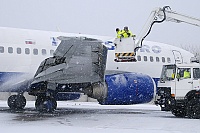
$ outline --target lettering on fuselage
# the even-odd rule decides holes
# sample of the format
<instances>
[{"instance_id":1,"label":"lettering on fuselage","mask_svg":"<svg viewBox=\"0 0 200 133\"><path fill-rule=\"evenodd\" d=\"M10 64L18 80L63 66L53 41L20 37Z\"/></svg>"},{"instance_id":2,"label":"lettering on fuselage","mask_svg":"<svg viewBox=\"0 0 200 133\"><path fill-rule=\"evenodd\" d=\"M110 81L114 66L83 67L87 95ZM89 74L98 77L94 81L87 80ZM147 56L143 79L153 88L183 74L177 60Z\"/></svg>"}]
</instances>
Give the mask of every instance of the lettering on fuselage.
<instances>
[{"instance_id":1,"label":"lettering on fuselage","mask_svg":"<svg viewBox=\"0 0 200 133\"><path fill-rule=\"evenodd\" d=\"M58 46L58 45L60 42L59 38L58 40L57 37L50 37L52 46Z\"/></svg>"},{"instance_id":2,"label":"lettering on fuselage","mask_svg":"<svg viewBox=\"0 0 200 133\"><path fill-rule=\"evenodd\" d=\"M150 48L151 47L147 45L143 45L142 48L138 49L141 51L139 52L144 52L151 53L152 50L152 52L157 54L161 52L161 47L160 47L156 45L154 45Z\"/></svg>"},{"instance_id":3,"label":"lettering on fuselage","mask_svg":"<svg viewBox=\"0 0 200 133\"><path fill-rule=\"evenodd\" d=\"M147 45L143 45L142 48L139 49L140 52L144 52L151 53L151 52L156 53L156 54L161 53L162 50L160 46L154 45L151 47ZM109 51L110 50L115 50L115 47L111 41L107 41L106 43L105 41L105 44Z\"/></svg>"}]
</instances>

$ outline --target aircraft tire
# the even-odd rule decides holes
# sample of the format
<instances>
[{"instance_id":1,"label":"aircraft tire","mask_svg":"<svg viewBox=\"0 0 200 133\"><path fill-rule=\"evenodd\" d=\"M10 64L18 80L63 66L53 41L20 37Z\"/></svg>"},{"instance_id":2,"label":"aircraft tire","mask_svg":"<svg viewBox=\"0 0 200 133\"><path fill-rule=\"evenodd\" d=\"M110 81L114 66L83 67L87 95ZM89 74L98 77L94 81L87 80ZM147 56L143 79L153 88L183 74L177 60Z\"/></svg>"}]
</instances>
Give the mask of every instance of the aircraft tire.
<instances>
[{"instance_id":1,"label":"aircraft tire","mask_svg":"<svg viewBox=\"0 0 200 133\"><path fill-rule=\"evenodd\" d=\"M11 95L8 99L7 103L9 107L13 110L17 110L22 109L24 108L26 104L26 100L24 96L22 95Z\"/></svg>"},{"instance_id":2,"label":"aircraft tire","mask_svg":"<svg viewBox=\"0 0 200 133\"><path fill-rule=\"evenodd\" d=\"M187 114L188 118L195 119L200 119L200 99L198 98L196 99L191 99L188 103L186 109L187 110Z\"/></svg>"},{"instance_id":3,"label":"aircraft tire","mask_svg":"<svg viewBox=\"0 0 200 133\"><path fill-rule=\"evenodd\" d=\"M57 103L55 99L54 98L46 97L38 97L36 100L35 104L36 110L40 111L41 112L50 112L54 111L57 107Z\"/></svg>"}]
</instances>

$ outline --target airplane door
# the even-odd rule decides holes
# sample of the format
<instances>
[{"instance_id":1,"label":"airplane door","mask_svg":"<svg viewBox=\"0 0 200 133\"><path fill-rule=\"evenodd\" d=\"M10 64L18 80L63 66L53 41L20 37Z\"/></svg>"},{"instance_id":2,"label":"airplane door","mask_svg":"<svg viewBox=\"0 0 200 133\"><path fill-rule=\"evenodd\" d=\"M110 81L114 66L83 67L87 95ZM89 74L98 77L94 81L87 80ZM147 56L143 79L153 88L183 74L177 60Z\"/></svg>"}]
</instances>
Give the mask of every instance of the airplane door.
<instances>
[{"instance_id":1,"label":"airplane door","mask_svg":"<svg viewBox=\"0 0 200 133\"><path fill-rule=\"evenodd\" d=\"M183 59L180 51L174 50L172 50L172 52L174 56L175 63L183 63Z\"/></svg>"},{"instance_id":2,"label":"airplane door","mask_svg":"<svg viewBox=\"0 0 200 133\"><path fill-rule=\"evenodd\" d=\"M191 77L191 69L189 68L178 68L177 72L178 71L177 77L178 76L180 77L175 80L177 80L175 84L175 96L179 98L184 98L184 97L187 93L187 92L193 88L193 81ZM187 71L189 74L189 76L186 75L184 71Z\"/></svg>"}]
</instances>

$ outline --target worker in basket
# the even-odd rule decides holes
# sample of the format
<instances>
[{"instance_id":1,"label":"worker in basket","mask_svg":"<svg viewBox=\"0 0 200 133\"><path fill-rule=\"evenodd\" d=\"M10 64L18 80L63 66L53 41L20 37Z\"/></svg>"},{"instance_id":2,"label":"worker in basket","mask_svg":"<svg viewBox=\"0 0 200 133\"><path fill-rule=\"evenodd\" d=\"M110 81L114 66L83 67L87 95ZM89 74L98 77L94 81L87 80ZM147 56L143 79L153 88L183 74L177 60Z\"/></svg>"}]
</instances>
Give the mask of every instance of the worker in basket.
<instances>
[{"instance_id":1,"label":"worker in basket","mask_svg":"<svg viewBox=\"0 0 200 133\"><path fill-rule=\"evenodd\" d=\"M137 35L132 34L132 33L128 28L126 25L123 30L121 32L122 37L125 38L131 37L135 37Z\"/></svg>"},{"instance_id":2,"label":"worker in basket","mask_svg":"<svg viewBox=\"0 0 200 133\"><path fill-rule=\"evenodd\" d=\"M121 30L118 28L116 28L116 35L117 33L116 37L118 38L122 38L122 30Z\"/></svg>"}]
</instances>

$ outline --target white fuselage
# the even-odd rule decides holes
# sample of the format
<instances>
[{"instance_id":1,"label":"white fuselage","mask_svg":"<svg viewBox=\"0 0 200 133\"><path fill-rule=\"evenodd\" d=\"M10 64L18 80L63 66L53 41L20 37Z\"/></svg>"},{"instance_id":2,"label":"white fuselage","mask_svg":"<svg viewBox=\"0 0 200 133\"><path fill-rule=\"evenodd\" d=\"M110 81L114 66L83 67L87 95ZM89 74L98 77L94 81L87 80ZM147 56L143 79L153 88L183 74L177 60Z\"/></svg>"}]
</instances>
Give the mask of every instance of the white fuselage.
<instances>
[{"instance_id":1,"label":"white fuselage","mask_svg":"<svg viewBox=\"0 0 200 133\"><path fill-rule=\"evenodd\" d=\"M42 60L49 57L49 56L53 56L53 52L57 47L61 41L56 37L63 36L85 36L102 40L104 42L108 41L113 39L113 37L99 36L76 34L57 32L44 31L21 29L9 28L1 27L0 30L0 73L28 73L29 77L33 77L36 71ZM115 50L108 50L107 64L106 69L109 70L118 70L134 72L143 73L149 75L154 78L159 78L163 64L171 63L175 63L175 58L181 58L182 62L190 62L190 58L194 55L180 48L166 44L148 41L145 40L143 48L138 51L136 56L138 61L136 62L114 62L115 54ZM113 45L112 43L108 45Z\"/></svg>"}]
</instances>

